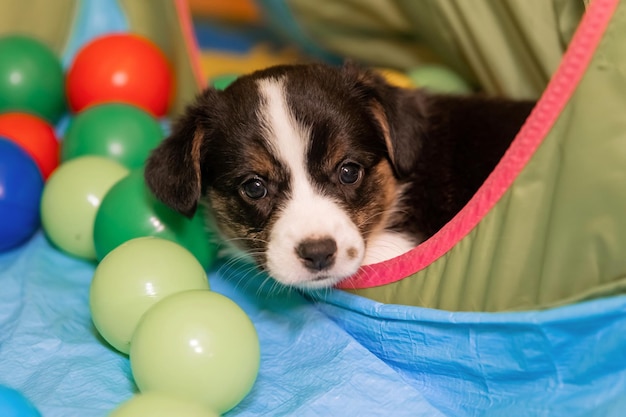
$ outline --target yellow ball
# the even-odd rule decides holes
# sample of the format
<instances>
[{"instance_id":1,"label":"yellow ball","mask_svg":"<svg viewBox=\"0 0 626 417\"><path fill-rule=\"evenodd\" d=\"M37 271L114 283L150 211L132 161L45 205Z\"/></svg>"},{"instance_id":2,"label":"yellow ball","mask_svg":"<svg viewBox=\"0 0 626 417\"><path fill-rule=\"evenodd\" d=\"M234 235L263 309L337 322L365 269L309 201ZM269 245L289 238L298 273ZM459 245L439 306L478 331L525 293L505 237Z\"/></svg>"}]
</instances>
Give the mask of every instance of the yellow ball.
<instances>
[{"instance_id":1,"label":"yellow ball","mask_svg":"<svg viewBox=\"0 0 626 417\"><path fill-rule=\"evenodd\" d=\"M408 75L400 71L388 68L377 68L376 71L380 73L386 80L390 84L398 87L405 88L415 88L415 84Z\"/></svg>"}]
</instances>

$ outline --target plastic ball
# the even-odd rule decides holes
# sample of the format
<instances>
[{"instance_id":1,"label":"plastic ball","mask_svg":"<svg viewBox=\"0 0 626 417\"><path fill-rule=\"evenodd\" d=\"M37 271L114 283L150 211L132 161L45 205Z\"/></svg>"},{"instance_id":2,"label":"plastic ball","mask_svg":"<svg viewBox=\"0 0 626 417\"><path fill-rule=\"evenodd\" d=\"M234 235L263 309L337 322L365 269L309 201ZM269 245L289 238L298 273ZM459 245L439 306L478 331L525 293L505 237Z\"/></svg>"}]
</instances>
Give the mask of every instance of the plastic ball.
<instances>
[{"instance_id":1,"label":"plastic ball","mask_svg":"<svg viewBox=\"0 0 626 417\"><path fill-rule=\"evenodd\" d=\"M139 322L131 341L130 360L134 380L141 392L171 393L181 398L200 403L221 414L233 408L250 392L258 373L260 360L259 342L254 326L243 310L229 298L211 291L193 290L175 294L163 299L147 311Z\"/></svg>"},{"instance_id":2,"label":"plastic ball","mask_svg":"<svg viewBox=\"0 0 626 417\"><path fill-rule=\"evenodd\" d=\"M201 406L201 405L185 401L166 394L156 393L148 393L144 394L137 394L130 399L123 403L111 413L107 417L170 417L174 416L179 417L220 417L216 413Z\"/></svg>"},{"instance_id":3,"label":"plastic ball","mask_svg":"<svg viewBox=\"0 0 626 417\"><path fill-rule=\"evenodd\" d=\"M65 112L66 104L65 100L64 75L60 60L46 45L35 39L19 35L0 37L0 64L0 112L13 111L22 111L35 114L54 124L58 121Z\"/></svg>"},{"instance_id":4,"label":"plastic ball","mask_svg":"<svg viewBox=\"0 0 626 417\"><path fill-rule=\"evenodd\" d=\"M48 178L51 173L59 165L59 151L60 145L52 126L42 118L30 114L19 112L10 112L8 113L0 114L0 135L13 141L23 148L34 160L40 169L44 179Z\"/></svg>"},{"instance_id":5,"label":"plastic ball","mask_svg":"<svg viewBox=\"0 0 626 417\"><path fill-rule=\"evenodd\" d=\"M66 161L76 157L87 155L98 155L113 159L131 169L142 166L151 150L155 148L163 138L164 134L160 124L152 115L137 107L125 104L103 104L88 109L76 115L70 124L61 146L61 159Z\"/></svg>"},{"instance_id":6,"label":"plastic ball","mask_svg":"<svg viewBox=\"0 0 626 417\"><path fill-rule=\"evenodd\" d=\"M377 70L386 80L390 84L398 87L407 88L415 88L415 85L412 79L406 74L400 71L388 68L378 68Z\"/></svg>"},{"instance_id":7,"label":"plastic ball","mask_svg":"<svg viewBox=\"0 0 626 417\"><path fill-rule=\"evenodd\" d=\"M173 77L169 62L163 52L151 41L138 35L117 33L98 37L79 50L69 68L66 81L67 97L72 111L79 112L92 105L109 102L121 102L136 105L158 117L166 115L173 93Z\"/></svg>"},{"instance_id":8,"label":"plastic ball","mask_svg":"<svg viewBox=\"0 0 626 417\"><path fill-rule=\"evenodd\" d=\"M96 255L93 237L93 231L96 214L103 198L110 188L117 182L129 174L129 170L117 162L101 157L87 156L78 158L61 165L51 176L45 185L41 201L41 219L44 230L52 243L62 250L72 255L89 260L96 260Z\"/></svg>"},{"instance_id":9,"label":"plastic ball","mask_svg":"<svg viewBox=\"0 0 626 417\"><path fill-rule=\"evenodd\" d=\"M169 208L155 198L145 184L143 176L143 171L138 169L114 185L105 196L97 213L94 226L94 241L97 257L100 261L113 249L123 243L134 238L149 236L161 237L178 243L193 253L205 269L211 265L216 255L216 247L212 242L212 236L207 232L201 208L192 219L188 219Z\"/></svg>"},{"instance_id":10,"label":"plastic ball","mask_svg":"<svg viewBox=\"0 0 626 417\"><path fill-rule=\"evenodd\" d=\"M20 393L14 389L4 386L0 386L0 416L5 417L40 417L41 415L37 409Z\"/></svg>"},{"instance_id":11,"label":"plastic ball","mask_svg":"<svg viewBox=\"0 0 626 417\"><path fill-rule=\"evenodd\" d=\"M224 90L233 82L239 77L237 74L224 74L211 78L210 83L215 89L220 90Z\"/></svg>"},{"instance_id":12,"label":"plastic ball","mask_svg":"<svg viewBox=\"0 0 626 417\"><path fill-rule=\"evenodd\" d=\"M432 64L430 65L422 65L407 72L412 81L419 87L426 88L436 93L468 94L472 92L471 86L458 74L445 66Z\"/></svg>"},{"instance_id":13,"label":"plastic ball","mask_svg":"<svg viewBox=\"0 0 626 417\"><path fill-rule=\"evenodd\" d=\"M150 237L144 237L131 240L121 245L109 253L96 268L90 289L90 305L93 322L100 333L110 344L121 352L128 353L130 348L130 339L141 316L154 304L166 296L186 290L197 289L209 290L209 286L206 272L193 255L181 246L168 240Z\"/></svg>"},{"instance_id":14,"label":"plastic ball","mask_svg":"<svg viewBox=\"0 0 626 417\"><path fill-rule=\"evenodd\" d=\"M39 206L44 183L40 171L35 163L26 152L13 142L0 137L0 252L16 247L32 236L38 229L40 225L39 212Z\"/></svg>"}]
</instances>

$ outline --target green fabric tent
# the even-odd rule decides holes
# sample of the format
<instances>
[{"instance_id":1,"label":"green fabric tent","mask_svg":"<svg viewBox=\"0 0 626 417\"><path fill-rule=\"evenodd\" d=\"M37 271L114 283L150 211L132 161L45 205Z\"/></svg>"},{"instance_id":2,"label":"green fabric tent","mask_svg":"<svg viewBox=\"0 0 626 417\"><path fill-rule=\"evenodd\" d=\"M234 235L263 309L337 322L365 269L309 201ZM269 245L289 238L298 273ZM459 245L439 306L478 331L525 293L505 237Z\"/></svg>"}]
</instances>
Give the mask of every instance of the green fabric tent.
<instances>
[{"instance_id":1,"label":"green fabric tent","mask_svg":"<svg viewBox=\"0 0 626 417\"><path fill-rule=\"evenodd\" d=\"M284 2L262 1L284 31L300 31L295 37L340 55L346 55L377 66L405 69L424 63L444 63L485 92L521 98L540 98L539 104L498 167L468 206L438 234L407 255L362 270L360 275L342 285L345 290L386 303L411 305L458 311L501 311L545 308L622 292L626 289L626 117L626 53L626 6L623 1L501 0L465 1L461 0L385 1L288 0Z\"/></svg>"}]
</instances>

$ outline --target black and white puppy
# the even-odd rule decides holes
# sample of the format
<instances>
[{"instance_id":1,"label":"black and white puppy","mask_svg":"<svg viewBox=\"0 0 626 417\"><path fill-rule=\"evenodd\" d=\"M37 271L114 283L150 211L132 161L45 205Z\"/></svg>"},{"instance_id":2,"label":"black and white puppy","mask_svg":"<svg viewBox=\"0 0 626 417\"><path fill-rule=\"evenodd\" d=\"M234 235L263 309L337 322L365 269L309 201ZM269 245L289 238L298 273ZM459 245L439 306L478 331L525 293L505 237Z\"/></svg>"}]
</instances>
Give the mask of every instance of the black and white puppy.
<instances>
[{"instance_id":1,"label":"black and white puppy","mask_svg":"<svg viewBox=\"0 0 626 417\"><path fill-rule=\"evenodd\" d=\"M211 220L226 240L248 254L277 281L287 285L309 288L329 287L354 274L362 266L400 255L434 234L464 206L498 162L533 107L533 103L494 99L431 95L423 91L393 87L377 74L349 64L339 68L318 64L273 67L241 77L222 92L211 88L205 90L174 125L171 135L151 154L145 169L147 185L161 201L184 215L192 216L200 200L209 203Z\"/></svg>"}]
</instances>

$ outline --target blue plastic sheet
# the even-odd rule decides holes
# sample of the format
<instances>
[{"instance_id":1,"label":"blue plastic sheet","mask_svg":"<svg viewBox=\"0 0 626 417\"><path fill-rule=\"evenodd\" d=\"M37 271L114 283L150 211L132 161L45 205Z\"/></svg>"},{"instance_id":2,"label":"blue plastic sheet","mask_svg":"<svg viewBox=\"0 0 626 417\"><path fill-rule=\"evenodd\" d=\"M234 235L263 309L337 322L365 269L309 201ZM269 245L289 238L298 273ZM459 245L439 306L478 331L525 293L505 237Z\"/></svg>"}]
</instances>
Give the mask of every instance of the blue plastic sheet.
<instances>
[{"instance_id":1,"label":"blue plastic sheet","mask_svg":"<svg viewBox=\"0 0 626 417\"><path fill-rule=\"evenodd\" d=\"M626 296L601 299L550 310L513 313L458 313L377 303L337 291L317 306L372 353L396 370L408 384L421 392L431 405L447 416L626 416Z\"/></svg>"},{"instance_id":2,"label":"blue plastic sheet","mask_svg":"<svg viewBox=\"0 0 626 417\"><path fill-rule=\"evenodd\" d=\"M127 357L113 350L98 335L91 322L88 304L88 290L95 265L71 258L52 248L43 236L37 235L27 246L0 256L0 383L18 389L37 406L45 417L104 416L120 402L130 397L135 390ZM259 287L257 278L244 284L237 279L226 280L212 273L210 282L213 290L223 293L237 302L253 320L259 334L262 352L260 373L253 391L231 414L238 416L344 416L347 409L355 415L371 415L372 410L386 410L397 416L441 416L420 393L392 368L377 358L321 312L313 304L294 292L272 295L267 285Z\"/></svg>"},{"instance_id":3,"label":"blue plastic sheet","mask_svg":"<svg viewBox=\"0 0 626 417\"><path fill-rule=\"evenodd\" d=\"M252 319L259 334L262 353L260 374L252 392L228 416L483 416L623 416L626 409L626 297L610 298L542 312L486 314L482 313L454 313L402 306L384 305L338 291L324 292L316 302L293 291L276 292L260 277L251 277L244 272L222 267L228 278L217 272L210 273L211 288L230 297L240 305ZM88 289L95 265L61 254L39 233L26 246L0 256L0 383L20 390L46 417L103 416L135 392L128 358L109 347L98 335L91 322L88 305Z\"/></svg>"}]
</instances>

